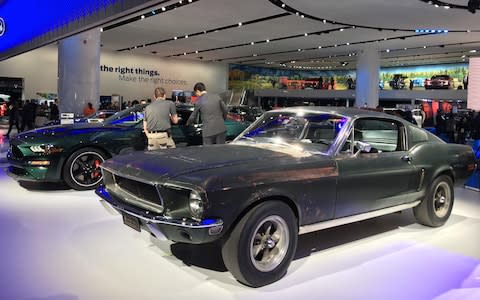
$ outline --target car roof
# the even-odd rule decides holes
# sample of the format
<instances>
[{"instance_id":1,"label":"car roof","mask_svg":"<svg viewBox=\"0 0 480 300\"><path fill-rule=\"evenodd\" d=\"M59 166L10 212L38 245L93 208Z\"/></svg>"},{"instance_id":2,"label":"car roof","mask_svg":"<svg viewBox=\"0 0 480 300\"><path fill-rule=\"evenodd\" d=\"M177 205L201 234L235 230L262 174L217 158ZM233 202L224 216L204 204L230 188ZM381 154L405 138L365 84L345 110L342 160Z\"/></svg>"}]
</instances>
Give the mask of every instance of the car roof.
<instances>
[{"instance_id":1,"label":"car roof","mask_svg":"<svg viewBox=\"0 0 480 300\"><path fill-rule=\"evenodd\" d=\"M291 107L274 110L274 111L289 112L293 112L297 113L301 111L308 113L325 113L336 114L352 118L363 117L376 117L393 119L403 121L403 119L381 112L371 110L367 109L353 108L339 107L317 106L299 106L297 107Z\"/></svg>"}]
</instances>

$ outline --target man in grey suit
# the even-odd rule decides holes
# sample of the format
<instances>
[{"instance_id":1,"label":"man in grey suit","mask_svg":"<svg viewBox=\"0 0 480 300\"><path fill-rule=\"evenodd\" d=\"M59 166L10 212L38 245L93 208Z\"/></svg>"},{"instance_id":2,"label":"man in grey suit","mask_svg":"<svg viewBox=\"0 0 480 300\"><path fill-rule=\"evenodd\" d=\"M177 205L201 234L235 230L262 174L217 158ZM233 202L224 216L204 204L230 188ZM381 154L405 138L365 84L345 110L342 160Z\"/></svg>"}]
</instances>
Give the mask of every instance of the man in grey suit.
<instances>
[{"instance_id":1,"label":"man in grey suit","mask_svg":"<svg viewBox=\"0 0 480 300\"><path fill-rule=\"evenodd\" d=\"M224 123L227 115L227 107L218 95L211 94L207 94L205 85L200 82L195 84L194 88L194 92L197 97L199 97L195 103L195 108L188 120L187 125L194 123L199 112L203 124L202 127L202 136L204 145L219 144L224 144L226 137L226 127Z\"/></svg>"}]
</instances>

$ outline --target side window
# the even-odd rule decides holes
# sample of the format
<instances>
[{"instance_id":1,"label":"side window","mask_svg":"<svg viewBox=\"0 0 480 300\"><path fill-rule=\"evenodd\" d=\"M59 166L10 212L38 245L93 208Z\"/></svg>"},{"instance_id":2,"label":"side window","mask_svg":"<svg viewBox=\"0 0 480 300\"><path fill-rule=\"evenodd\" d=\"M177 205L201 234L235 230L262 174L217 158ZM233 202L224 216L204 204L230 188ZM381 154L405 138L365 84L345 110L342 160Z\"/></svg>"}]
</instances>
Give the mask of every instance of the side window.
<instances>
[{"instance_id":1,"label":"side window","mask_svg":"<svg viewBox=\"0 0 480 300\"><path fill-rule=\"evenodd\" d=\"M402 151L404 147L403 146L402 129L401 124L395 121L384 119L358 119L354 125L354 141L362 141L370 144L374 150L384 152Z\"/></svg>"}]
</instances>

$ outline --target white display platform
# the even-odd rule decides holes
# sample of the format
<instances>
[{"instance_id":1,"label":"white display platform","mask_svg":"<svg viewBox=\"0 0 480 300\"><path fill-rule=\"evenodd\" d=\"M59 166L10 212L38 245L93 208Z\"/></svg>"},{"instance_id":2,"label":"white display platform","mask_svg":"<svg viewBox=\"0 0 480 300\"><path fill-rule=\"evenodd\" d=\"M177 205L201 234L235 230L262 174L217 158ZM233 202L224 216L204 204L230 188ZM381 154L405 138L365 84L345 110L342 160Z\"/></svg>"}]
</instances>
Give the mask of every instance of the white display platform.
<instances>
[{"instance_id":1,"label":"white display platform","mask_svg":"<svg viewBox=\"0 0 480 300\"><path fill-rule=\"evenodd\" d=\"M365 299L413 300L418 299L480 299L480 201L478 192L460 188L455 190L456 201L452 217L445 226L433 229L416 224L410 211L399 213L306 235L300 237L296 256L286 276L278 282L256 290L241 285L224 269L219 251L210 247L175 244L157 241L145 233L139 233L123 225L120 217L109 214L100 204L96 195L91 191L56 190L57 186L31 186L29 191L0 171L0 300L78 300L210 299L324 299L328 300ZM6 166L4 157L6 145L0 143L0 169Z\"/></svg>"}]
</instances>

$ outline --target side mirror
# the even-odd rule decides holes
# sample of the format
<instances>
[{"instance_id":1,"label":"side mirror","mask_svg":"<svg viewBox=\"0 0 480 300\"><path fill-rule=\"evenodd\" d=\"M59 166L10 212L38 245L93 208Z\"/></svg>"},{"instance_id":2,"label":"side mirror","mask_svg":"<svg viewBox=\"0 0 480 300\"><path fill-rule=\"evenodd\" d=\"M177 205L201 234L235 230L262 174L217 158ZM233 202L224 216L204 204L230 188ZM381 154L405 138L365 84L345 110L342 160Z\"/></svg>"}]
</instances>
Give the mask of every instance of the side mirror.
<instances>
[{"instance_id":1,"label":"side mirror","mask_svg":"<svg viewBox=\"0 0 480 300\"><path fill-rule=\"evenodd\" d=\"M356 158L361 152L365 152L368 153L372 150L372 146L368 143L360 141L356 141L355 144L358 150L357 151L354 155Z\"/></svg>"}]
</instances>

